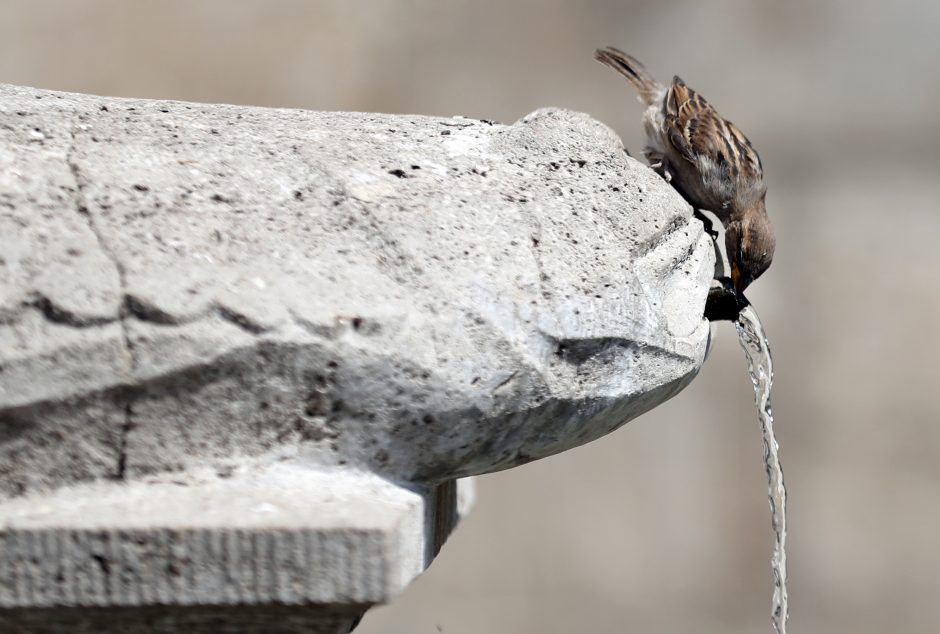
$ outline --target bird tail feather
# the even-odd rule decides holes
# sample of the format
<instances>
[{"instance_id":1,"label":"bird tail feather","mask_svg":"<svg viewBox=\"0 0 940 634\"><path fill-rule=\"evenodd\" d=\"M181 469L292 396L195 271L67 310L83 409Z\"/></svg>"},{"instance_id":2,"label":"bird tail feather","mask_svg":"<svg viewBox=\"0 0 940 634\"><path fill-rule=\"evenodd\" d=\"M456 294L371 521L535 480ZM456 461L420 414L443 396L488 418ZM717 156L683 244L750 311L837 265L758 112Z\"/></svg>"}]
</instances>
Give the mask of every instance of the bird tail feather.
<instances>
[{"instance_id":1,"label":"bird tail feather","mask_svg":"<svg viewBox=\"0 0 940 634\"><path fill-rule=\"evenodd\" d=\"M613 69L626 78L637 90L642 101L650 106L663 91L663 87L641 63L633 57L613 47L595 50L594 59Z\"/></svg>"}]
</instances>

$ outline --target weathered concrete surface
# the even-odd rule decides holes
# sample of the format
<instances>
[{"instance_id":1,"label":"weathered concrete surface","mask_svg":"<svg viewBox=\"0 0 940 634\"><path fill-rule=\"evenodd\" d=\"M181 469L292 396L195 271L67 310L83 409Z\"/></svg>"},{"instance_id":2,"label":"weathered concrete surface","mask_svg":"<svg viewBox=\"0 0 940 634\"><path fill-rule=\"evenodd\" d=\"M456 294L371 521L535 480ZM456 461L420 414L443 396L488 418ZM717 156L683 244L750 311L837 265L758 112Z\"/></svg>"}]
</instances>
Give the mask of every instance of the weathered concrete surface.
<instances>
[{"instance_id":1,"label":"weathered concrete surface","mask_svg":"<svg viewBox=\"0 0 940 634\"><path fill-rule=\"evenodd\" d=\"M715 258L710 243L680 197L648 169L628 157L612 131L583 114L543 109L511 126L454 118L308 112L102 98L0 86L0 628L30 631L343 632L369 605L390 600L429 563L469 503L453 478L512 466L598 438L679 391L702 364L710 330L702 315Z\"/></svg>"},{"instance_id":2,"label":"weathered concrete surface","mask_svg":"<svg viewBox=\"0 0 940 634\"><path fill-rule=\"evenodd\" d=\"M347 469L324 471L297 464L247 465L221 479L211 470L118 485L104 482L67 487L50 494L20 497L0 504L0 626L29 631L54 624L62 631L140 631L146 621L149 631L218 631L221 623L233 624L238 632L255 631L246 625L256 617L260 634L279 624L282 632L347 631L351 622L369 606L390 600L424 569L471 502L472 483L464 481L427 489L405 489L374 475ZM125 610L148 606L180 606L170 612ZM300 609L277 613L276 605Z\"/></svg>"},{"instance_id":3,"label":"weathered concrete surface","mask_svg":"<svg viewBox=\"0 0 940 634\"><path fill-rule=\"evenodd\" d=\"M106 98L2 86L0 90L0 493L16 495L96 478L136 479L148 474L206 466L225 470L249 457L310 459L320 464L351 464L400 480L433 482L517 465L595 439L675 394L694 376L704 357L709 330L701 315L714 261L709 241L681 198L646 167L631 159L610 129L582 114L543 109L510 126L456 118L313 112Z\"/></svg>"}]
</instances>

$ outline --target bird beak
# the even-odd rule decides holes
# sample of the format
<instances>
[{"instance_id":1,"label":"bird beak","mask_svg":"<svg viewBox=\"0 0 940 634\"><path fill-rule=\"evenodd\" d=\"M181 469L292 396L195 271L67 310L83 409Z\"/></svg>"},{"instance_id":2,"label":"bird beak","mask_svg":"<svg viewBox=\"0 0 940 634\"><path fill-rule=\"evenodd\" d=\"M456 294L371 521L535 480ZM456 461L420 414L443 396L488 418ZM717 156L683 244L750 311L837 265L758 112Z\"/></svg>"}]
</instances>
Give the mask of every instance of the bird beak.
<instances>
[{"instance_id":1,"label":"bird beak","mask_svg":"<svg viewBox=\"0 0 940 634\"><path fill-rule=\"evenodd\" d=\"M742 283L743 282L741 270L737 262L733 261L731 263L731 277L734 288L737 293L740 294L743 292Z\"/></svg>"}]
</instances>

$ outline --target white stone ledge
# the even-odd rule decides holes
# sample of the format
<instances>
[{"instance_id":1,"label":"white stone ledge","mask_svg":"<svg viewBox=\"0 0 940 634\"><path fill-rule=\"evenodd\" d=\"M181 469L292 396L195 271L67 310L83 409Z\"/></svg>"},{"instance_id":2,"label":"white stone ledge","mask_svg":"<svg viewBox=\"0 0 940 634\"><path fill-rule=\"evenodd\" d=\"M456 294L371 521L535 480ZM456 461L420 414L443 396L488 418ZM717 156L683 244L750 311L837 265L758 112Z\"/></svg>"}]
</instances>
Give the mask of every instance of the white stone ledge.
<instances>
[{"instance_id":1,"label":"white stone ledge","mask_svg":"<svg viewBox=\"0 0 940 634\"><path fill-rule=\"evenodd\" d=\"M322 614L347 614L347 622L373 604L389 602L423 571L472 500L472 482L465 480L429 488L401 487L369 473L282 463L259 468L246 468L220 479L215 473L194 473L127 484L95 483L64 488L52 494L24 497L0 503L0 620L18 621L44 607L48 617L58 609L91 608L246 606L316 606Z\"/></svg>"}]
</instances>

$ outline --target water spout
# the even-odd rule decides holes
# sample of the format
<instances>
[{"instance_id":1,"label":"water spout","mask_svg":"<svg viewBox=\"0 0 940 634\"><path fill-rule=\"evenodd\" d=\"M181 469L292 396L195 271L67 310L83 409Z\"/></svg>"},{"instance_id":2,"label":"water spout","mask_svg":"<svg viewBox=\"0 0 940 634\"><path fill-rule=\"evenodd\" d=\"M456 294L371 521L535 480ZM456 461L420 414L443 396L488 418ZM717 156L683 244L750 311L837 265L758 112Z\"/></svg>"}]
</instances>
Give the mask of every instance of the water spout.
<instances>
[{"instance_id":1,"label":"water spout","mask_svg":"<svg viewBox=\"0 0 940 634\"><path fill-rule=\"evenodd\" d=\"M734 289L731 279L727 277L719 277L714 280L707 297L704 313L704 317L710 321L736 321L742 309L751 304L743 294L738 294Z\"/></svg>"}]
</instances>

